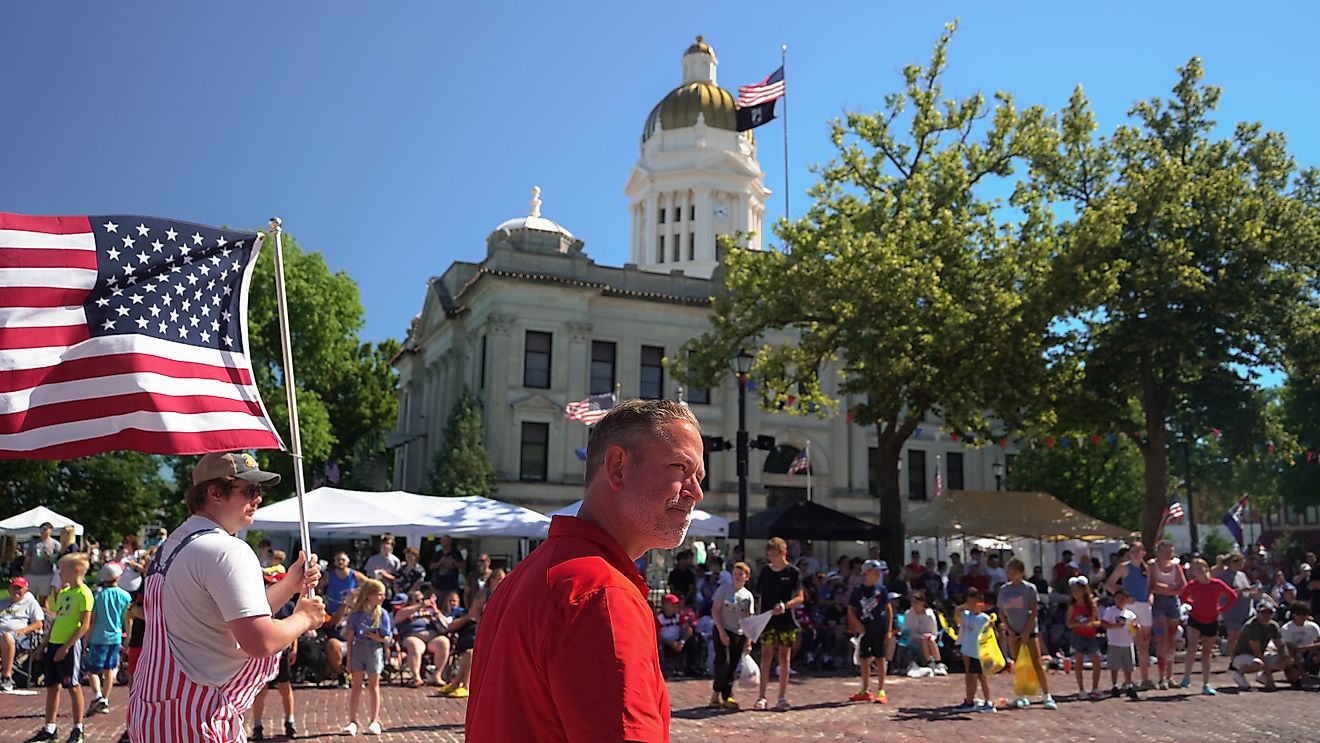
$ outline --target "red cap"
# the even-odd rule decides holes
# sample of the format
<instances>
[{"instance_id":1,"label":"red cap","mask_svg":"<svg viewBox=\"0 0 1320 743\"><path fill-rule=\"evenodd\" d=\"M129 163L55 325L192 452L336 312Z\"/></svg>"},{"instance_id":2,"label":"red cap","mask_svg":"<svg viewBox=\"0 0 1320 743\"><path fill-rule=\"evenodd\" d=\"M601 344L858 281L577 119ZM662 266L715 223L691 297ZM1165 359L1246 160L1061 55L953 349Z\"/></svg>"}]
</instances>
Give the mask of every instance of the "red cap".
<instances>
[{"instance_id":1,"label":"red cap","mask_svg":"<svg viewBox=\"0 0 1320 743\"><path fill-rule=\"evenodd\" d=\"M665 595L662 599L662 603L667 604L680 604L680 599L675 595L671 593Z\"/></svg>"},{"instance_id":2,"label":"red cap","mask_svg":"<svg viewBox=\"0 0 1320 743\"><path fill-rule=\"evenodd\" d=\"M24 576L19 576L14 578L10 582L10 586L24 587L28 587L28 581Z\"/></svg>"}]
</instances>

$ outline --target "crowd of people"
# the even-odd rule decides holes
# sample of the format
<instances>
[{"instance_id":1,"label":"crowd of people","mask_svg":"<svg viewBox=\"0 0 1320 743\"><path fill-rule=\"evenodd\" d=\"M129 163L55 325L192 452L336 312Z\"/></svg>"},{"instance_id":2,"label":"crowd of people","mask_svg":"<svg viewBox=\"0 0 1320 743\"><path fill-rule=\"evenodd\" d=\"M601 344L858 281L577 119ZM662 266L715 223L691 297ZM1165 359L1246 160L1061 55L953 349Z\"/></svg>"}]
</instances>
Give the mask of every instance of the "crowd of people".
<instances>
[{"instance_id":1,"label":"crowd of people","mask_svg":"<svg viewBox=\"0 0 1320 743\"><path fill-rule=\"evenodd\" d=\"M1048 572L1040 565L1028 572L1022 560L973 547L966 560L952 552L946 562L912 552L910 562L892 571L872 547L866 556L843 556L832 566L822 565L808 542L791 558L785 540L772 539L755 569L735 550L730 570L717 548L707 548L704 563L695 564L692 550L679 550L655 621L665 673L713 677L711 707L738 709L734 681L744 655L760 661L755 709L788 709L787 682L795 668L860 672L861 687L851 701L886 703L885 675L896 672L915 677L946 675L952 666L966 673L966 694L961 710L994 711L990 677L981 673L978 639L989 625L1009 668L1029 659L1046 709L1057 708L1047 670L1067 670L1076 677L1076 699L1140 698L1141 692L1198 686L1205 696L1218 694L1210 679L1214 655L1223 656L1236 686L1246 691L1256 683L1273 690L1282 681L1299 688L1307 676L1320 673L1320 627L1312 620L1320 600L1320 581L1312 577L1313 552L1292 566L1239 551L1217 556L1213 566L1197 555L1175 556L1171 542L1160 541L1151 555L1139 541L1116 551L1105 566L1100 559L1076 560L1068 550ZM744 634L744 619L768 611L771 618L755 641ZM771 675L778 673L777 703L770 705L767 691ZM1180 675L1174 652L1185 646ZM1017 695L1012 706L1026 707L1031 701Z\"/></svg>"}]
</instances>

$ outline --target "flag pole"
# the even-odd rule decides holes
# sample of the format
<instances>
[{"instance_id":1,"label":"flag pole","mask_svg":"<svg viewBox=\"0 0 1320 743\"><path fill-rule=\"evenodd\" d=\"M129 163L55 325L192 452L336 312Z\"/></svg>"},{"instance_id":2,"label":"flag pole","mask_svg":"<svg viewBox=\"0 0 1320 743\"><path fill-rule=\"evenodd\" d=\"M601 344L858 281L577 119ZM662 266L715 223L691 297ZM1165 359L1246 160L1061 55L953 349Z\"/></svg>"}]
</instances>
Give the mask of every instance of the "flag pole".
<instances>
[{"instance_id":1,"label":"flag pole","mask_svg":"<svg viewBox=\"0 0 1320 743\"><path fill-rule=\"evenodd\" d=\"M783 117L784 167L784 194L785 206L784 219L789 220L790 191L789 184L789 156L788 133L788 118L786 60L787 44L781 44L781 68L784 74Z\"/></svg>"},{"instance_id":2,"label":"flag pole","mask_svg":"<svg viewBox=\"0 0 1320 743\"><path fill-rule=\"evenodd\" d=\"M806 456L807 460L806 464L807 476L807 499L809 503L813 500L813 498L811 464L810 443L809 438L806 442Z\"/></svg>"},{"instance_id":3,"label":"flag pole","mask_svg":"<svg viewBox=\"0 0 1320 743\"><path fill-rule=\"evenodd\" d=\"M282 220L278 217L272 217L269 223L269 227L274 236L274 267L283 367L282 372L286 391L290 429L289 443L293 464L294 483L299 515L299 534L305 557L310 562L312 554L304 501L305 487L300 435L296 400L295 381L282 252Z\"/></svg>"}]
</instances>

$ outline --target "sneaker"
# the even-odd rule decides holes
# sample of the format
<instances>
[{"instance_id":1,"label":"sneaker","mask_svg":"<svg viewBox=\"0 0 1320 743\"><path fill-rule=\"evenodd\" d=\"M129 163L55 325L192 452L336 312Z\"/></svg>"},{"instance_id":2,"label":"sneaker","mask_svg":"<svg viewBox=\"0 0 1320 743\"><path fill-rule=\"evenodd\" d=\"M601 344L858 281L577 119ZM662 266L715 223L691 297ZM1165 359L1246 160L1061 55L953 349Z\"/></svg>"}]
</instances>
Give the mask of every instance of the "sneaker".
<instances>
[{"instance_id":1,"label":"sneaker","mask_svg":"<svg viewBox=\"0 0 1320 743\"><path fill-rule=\"evenodd\" d=\"M464 686L461 686L454 689L446 695L448 698L463 699L470 697L470 692L468 688Z\"/></svg>"},{"instance_id":2,"label":"sneaker","mask_svg":"<svg viewBox=\"0 0 1320 743\"><path fill-rule=\"evenodd\" d=\"M768 704L766 699L763 697L757 700L754 705L754 709L760 711L764 711L768 709Z\"/></svg>"},{"instance_id":3,"label":"sneaker","mask_svg":"<svg viewBox=\"0 0 1320 743\"><path fill-rule=\"evenodd\" d=\"M341 733L346 736L357 736L358 732L358 725L354 722L350 722L341 729Z\"/></svg>"},{"instance_id":4,"label":"sneaker","mask_svg":"<svg viewBox=\"0 0 1320 743\"><path fill-rule=\"evenodd\" d=\"M1165 679L1161 678L1158 682L1156 686L1157 690L1163 691L1168 690L1170 687Z\"/></svg>"},{"instance_id":5,"label":"sneaker","mask_svg":"<svg viewBox=\"0 0 1320 743\"><path fill-rule=\"evenodd\" d=\"M374 736L382 735L382 727L378 721L372 721L367 727L365 731L365 735Z\"/></svg>"},{"instance_id":6,"label":"sneaker","mask_svg":"<svg viewBox=\"0 0 1320 743\"><path fill-rule=\"evenodd\" d=\"M259 723L254 726L249 740L254 741L264 741L264 727Z\"/></svg>"},{"instance_id":7,"label":"sneaker","mask_svg":"<svg viewBox=\"0 0 1320 743\"><path fill-rule=\"evenodd\" d=\"M1044 709L1049 710L1057 710L1057 703L1051 695L1047 695L1044 699L1043 704Z\"/></svg>"},{"instance_id":8,"label":"sneaker","mask_svg":"<svg viewBox=\"0 0 1320 743\"><path fill-rule=\"evenodd\" d=\"M1212 686L1208 684L1204 684L1202 687L1202 694L1212 696L1217 695L1216 690Z\"/></svg>"},{"instance_id":9,"label":"sneaker","mask_svg":"<svg viewBox=\"0 0 1320 743\"><path fill-rule=\"evenodd\" d=\"M1185 675L1181 679L1177 685L1181 688L1189 688L1191 684L1191 680L1190 677Z\"/></svg>"},{"instance_id":10,"label":"sneaker","mask_svg":"<svg viewBox=\"0 0 1320 743\"><path fill-rule=\"evenodd\" d=\"M723 699L723 708L729 710L735 711L740 710L740 706L734 697L730 696Z\"/></svg>"},{"instance_id":11,"label":"sneaker","mask_svg":"<svg viewBox=\"0 0 1320 743\"><path fill-rule=\"evenodd\" d=\"M946 665L942 663L938 663L933 666L934 675L939 676L948 676L948 669Z\"/></svg>"},{"instance_id":12,"label":"sneaker","mask_svg":"<svg viewBox=\"0 0 1320 743\"><path fill-rule=\"evenodd\" d=\"M1113 686L1111 689L1109 694L1110 698L1118 698L1122 693L1118 686Z\"/></svg>"},{"instance_id":13,"label":"sneaker","mask_svg":"<svg viewBox=\"0 0 1320 743\"><path fill-rule=\"evenodd\" d=\"M93 714L108 714L110 710L110 706L107 698L101 696L100 698L93 700L89 706L88 713L89 716Z\"/></svg>"},{"instance_id":14,"label":"sneaker","mask_svg":"<svg viewBox=\"0 0 1320 743\"><path fill-rule=\"evenodd\" d=\"M1024 697L1018 697L1013 701L1013 705L1015 708L1022 709L1028 708L1030 704L1029 700Z\"/></svg>"},{"instance_id":15,"label":"sneaker","mask_svg":"<svg viewBox=\"0 0 1320 743\"><path fill-rule=\"evenodd\" d=\"M1234 669L1232 672L1232 676L1236 684L1240 690L1248 690L1251 688L1245 676L1238 670Z\"/></svg>"},{"instance_id":16,"label":"sneaker","mask_svg":"<svg viewBox=\"0 0 1320 743\"><path fill-rule=\"evenodd\" d=\"M977 709L978 712L985 713L997 713L997 710L993 702L987 700L980 705Z\"/></svg>"},{"instance_id":17,"label":"sneaker","mask_svg":"<svg viewBox=\"0 0 1320 743\"><path fill-rule=\"evenodd\" d=\"M1156 685L1148 679L1147 680L1142 681L1139 687L1140 691L1147 691L1154 690Z\"/></svg>"},{"instance_id":18,"label":"sneaker","mask_svg":"<svg viewBox=\"0 0 1320 743\"><path fill-rule=\"evenodd\" d=\"M345 674L341 674L337 682L337 686L340 688L346 689L350 688L349 677Z\"/></svg>"},{"instance_id":19,"label":"sneaker","mask_svg":"<svg viewBox=\"0 0 1320 743\"><path fill-rule=\"evenodd\" d=\"M85 743L85 737L83 729L80 727L72 729L70 733L65 740L65 743Z\"/></svg>"},{"instance_id":20,"label":"sneaker","mask_svg":"<svg viewBox=\"0 0 1320 743\"><path fill-rule=\"evenodd\" d=\"M848 701L857 702L870 702L874 700L874 696L869 690L862 690L850 696Z\"/></svg>"},{"instance_id":21,"label":"sneaker","mask_svg":"<svg viewBox=\"0 0 1320 743\"><path fill-rule=\"evenodd\" d=\"M23 743L59 743L57 732L47 732L42 728Z\"/></svg>"},{"instance_id":22,"label":"sneaker","mask_svg":"<svg viewBox=\"0 0 1320 743\"><path fill-rule=\"evenodd\" d=\"M775 707L776 710L781 711L785 711L789 710L791 706L787 699L783 697L780 697Z\"/></svg>"},{"instance_id":23,"label":"sneaker","mask_svg":"<svg viewBox=\"0 0 1320 743\"><path fill-rule=\"evenodd\" d=\"M713 692L708 704L709 707L716 708L723 708L723 700L718 692Z\"/></svg>"},{"instance_id":24,"label":"sneaker","mask_svg":"<svg viewBox=\"0 0 1320 743\"><path fill-rule=\"evenodd\" d=\"M970 701L965 701L952 710L956 712L973 712L978 709L978 705L974 702Z\"/></svg>"},{"instance_id":25,"label":"sneaker","mask_svg":"<svg viewBox=\"0 0 1320 743\"><path fill-rule=\"evenodd\" d=\"M4 678L0 680L0 692L11 692L15 687L12 678Z\"/></svg>"},{"instance_id":26,"label":"sneaker","mask_svg":"<svg viewBox=\"0 0 1320 743\"><path fill-rule=\"evenodd\" d=\"M290 738L296 737L297 733L296 725L293 721L287 720L284 723L284 733L285 737Z\"/></svg>"},{"instance_id":27,"label":"sneaker","mask_svg":"<svg viewBox=\"0 0 1320 743\"><path fill-rule=\"evenodd\" d=\"M1135 686L1129 685L1127 688L1126 693L1127 697L1131 700L1136 701L1140 698L1138 694Z\"/></svg>"},{"instance_id":28,"label":"sneaker","mask_svg":"<svg viewBox=\"0 0 1320 743\"><path fill-rule=\"evenodd\" d=\"M887 694L883 689L877 691L874 697L874 702L881 704L887 704Z\"/></svg>"}]
</instances>

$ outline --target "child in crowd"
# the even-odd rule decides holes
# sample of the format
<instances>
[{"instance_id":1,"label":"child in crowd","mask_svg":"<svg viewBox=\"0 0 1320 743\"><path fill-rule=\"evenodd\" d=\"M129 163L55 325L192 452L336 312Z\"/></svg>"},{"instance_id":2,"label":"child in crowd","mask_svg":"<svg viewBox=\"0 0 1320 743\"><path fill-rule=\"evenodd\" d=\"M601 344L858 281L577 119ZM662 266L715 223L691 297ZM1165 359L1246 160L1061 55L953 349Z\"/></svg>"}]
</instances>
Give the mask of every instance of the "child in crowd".
<instances>
[{"instance_id":1,"label":"child in crowd","mask_svg":"<svg viewBox=\"0 0 1320 743\"><path fill-rule=\"evenodd\" d=\"M1111 697L1118 697L1121 692L1117 680L1120 669L1124 676L1124 689L1128 697L1133 700L1139 699L1136 688L1133 683L1134 658L1133 653L1133 640L1141 630L1138 617L1129 607L1132 601L1125 588L1119 586L1112 592L1113 604L1102 611L1101 618L1102 626L1106 629L1108 642L1108 664L1111 675Z\"/></svg>"},{"instance_id":2,"label":"child in crowd","mask_svg":"<svg viewBox=\"0 0 1320 743\"><path fill-rule=\"evenodd\" d=\"M84 743L83 721L84 703L80 682L82 671L82 655L81 640L91 630L93 601L92 593L83 583L89 564L85 554L74 552L59 558L57 567L62 587L52 599L55 617L47 632L44 643L35 653L42 658L45 683L47 690L45 724L37 733L27 739L26 743L58 743L56 721L59 705L59 686L67 688L70 699L73 728L65 743Z\"/></svg>"},{"instance_id":3,"label":"child in crowd","mask_svg":"<svg viewBox=\"0 0 1320 743\"><path fill-rule=\"evenodd\" d=\"M1281 628L1282 639L1287 652L1295 661L1286 672L1287 679L1295 688L1299 688L1307 673L1314 673L1320 666L1320 626L1312 620L1310 607L1307 603L1298 601L1292 604L1290 620Z\"/></svg>"},{"instance_id":4,"label":"child in crowd","mask_svg":"<svg viewBox=\"0 0 1320 743\"><path fill-rule=\"evenodd\" d=\"M98 587L93 593L92 627L88 637L88 644L85 668L88 673L93 696L87 711L87 715L110 712L109 697L117 671L126 613L132 599L129 593L117 586L124 570L118 563L110 562L101 567L98 577Z\"/></svg>"},{"instance_id":5,"label":"child in crowd","mask_svg":"<svg viewBox=\"0 0 1320 743\"><path fill-rule=\"evenodd\" d=\"M1006 572L1007 582L999 589L998 604L1008 636L1009 658L1015 663L1024 642L1043 695L1043 706L1048 710L1057 709L1057 704L1050 693L1047 678L1041 659L1038 638L1038 593L1035 585L1026 581L1025 565L1021 559L1013 558L1007 565ZM1029 706L1030 702L1024 695L1014 700L1014 706L1021 708Z\"/></svg>"},{"instance_id":6,"label":"child in crowd","mask_svg":"<svg viewBox=\"0 0 1320 743\"><path fill-rule=\"evenodd\" d=\"M910 607L903 615L904 632L908 635L909 647L914 648L921 663L931 669L933 675L944 676L948 673L947 668L940 660L940 653L936 638L939 632L937 619L927 600L927 591L919 590L912 594Z\"/></svg>"},{"instance_id":7,"label":"child in crowd","mask_svg":"<svg viewBox=\"0 0 1320 743\"><path fill-rule=\"evenodd\" d=\"M1077 576L1069 579L1071 598L1066 623L1070 633L1070 643L1075 655L1075 669L1078 686L1078 700L1085 698L1083 659L1088 655L1092 663L1092 680L1090 697L1097 700L1103 696L1098 689L1102 669L1099 649L1098 632L1101 622L1094 598L1089 587L1089 579L1085 576Z\"/></svg>"},{"instance_id":8,"label":"child in crowd","mask_svg":"<svg viewBox=\"0 0 1320 743\"><path fill-rule=\"evenodd\" d=\"M714 625L717 635L717 644L715 648L713 691L710 706L733 710L740 708L733 695L733 682L741 658L749 649L740 621L754 614L754 597L746 587L752 570L746 563L740 562L734 565L731 574L731 585L720 584L712 598L712 608L715 620Z\"/></svg>"},{"instance_id":9,"label":"child in crowd","mask_svg":"<svg viewBox=\"0 0 1320 743\"><path fill-rule=\"evenodd\" d=\"M773 664L777 659L779 664L779 696L776 709L787 710L791 706L786 698L792 655L799 636L798 625L793 613L794 607L803 605L805 597L798 569L787 561L787 544L781 537L769 539L766 548L767 566L761 570L757 580L758 603L763 611L769 610L773 614L761 636L762 652L759 696L754 709L767 710L766 689Z\"/></svg>"},{"instance_id":10,"label":"child in crowd","mask_svg":"<svg viewBox=\"0 0 1320 743\"><path fill-rule=\"evenodd\" d=\"M966 600L959 608L959 648L963 657L966 693L964 702L954 710L959 711L976 711L992 713L996 711L987 680L980 663L978 641L980 633L990 623L990 617L984 613L983 595L979 589L970 587L966 591ZM978 679L984 696L984 701L976 699L975 695Z\"/></svg>"},{"instance_id":11,"label":"child in crowd","mask_svg":"<svg viewBox=\"0 0 1320 743\"><path fill-rule=\"evenodd\" d=\"M355 736L359 729L357 719L364 679L367 686L367 702L369 723L365 729L366 735L379 735L382 731L379 719L379 682L384 663L384 649L393 642L393 629L389 612L384 610L385 588L381 581L368 578L346 603L349 611L346 634L352 640L349 654L351 678L350 705L350 721L341 731L346 735Z\"/></svg>"},{"instance_id":12,"label":"child in crowd","mask_svg":"<svg viewBox=\"0 0 1320 743\"><path fill-rule=\"evenodd\" d=\"M894 618L888 600L888 590L880 581L881 574L880 563L876 560L866 560L861 567L863 582L852 592L848 605L848 625L855 632L859 633L859 652L862 686L861 690L850 697L850 701L887 703L887 695L884 688L886 667L885 660L888 656L893 634ZM870 692L870 668L873 661L877 669L877 689L874 695Z\"/></svg>"},{"instance_id":13,"label":"child in crowd","mask_svg":"<svg viewBox=\"0 0 1320 743\"><path fill-rule=\"evenodd\" d=\"M1204 559L1196 558L1190 568L1192 578L1182 590L1180 599L1191 606L1186 627L1186 652L1183 678L1180 685L1184 688L1190 686L1191 669L1198 644L1201 652L1203 685L1202 694L1213 695L1217 693L1210 683L1210 667L1212 651L1220 630L1220 617L1237 600L1237 593L1224 582L1216 578L1211 578L1209 565Z\"/></svg>"}]
</instances>

